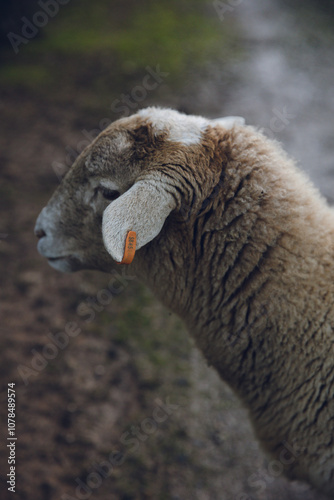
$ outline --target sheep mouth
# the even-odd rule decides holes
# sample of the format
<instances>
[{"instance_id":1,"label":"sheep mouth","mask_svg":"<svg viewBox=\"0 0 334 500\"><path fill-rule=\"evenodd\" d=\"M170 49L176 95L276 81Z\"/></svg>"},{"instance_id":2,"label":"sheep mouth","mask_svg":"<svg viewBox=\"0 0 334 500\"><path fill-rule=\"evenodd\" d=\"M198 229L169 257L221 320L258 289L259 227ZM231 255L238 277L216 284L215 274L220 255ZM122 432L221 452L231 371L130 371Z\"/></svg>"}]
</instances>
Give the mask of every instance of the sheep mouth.
<instances>
[{"instance_id":1,"label":"sheep mouth","mask_svg":"<svg viewBox=\"0 0 334 500\"><path fill-rule=\"evenodd\" d=\"M68 255L56 257L46 257L48 262L52 265L54 263L69 262L67 263L75 264L79 262L79 259L77 258L73 255L70 254Z\"/></svg>"},{"instance_id":2,"label":"sheep mouth","mask_svg":"<svg viewBox=\"0 0 334 500\"><path fill-rule=\"evenodd\" d=\"M51 257L47 257L48 264L52 267L59 271L61 271L67 273L76 271L80 270L84 267L83 266L79 259L71 255L65 255L67 256Z\"/></svg>"},{"instance_id":3,"label":"sheep mouth","mask_svg":"<svg viewBox=\"0 0 334 500\"><path fill-rule=\"evenodd\" d=\"M70 259L73 257L70 255L66 256L54 257L47 257L47 260L52 262L60 260L69 259Z\"/></svg>"},{"instance_id":4,"label":"sheep mouth","mask_svg":"<svg viewBox=\"0 0 334 500\"><path fill-rule=\"evenodd\" d=\"M50 265L53 266L59 264L60 266L63 262L65 264L67 261L69 264L71 263L76 259L70 255L65 255L67 256L51 257L46 257L47 260Z\"/></svg>"},{"instance_id":5,"label":"sheep mouth","mask_svg":"<svg viewBox=\"0 0 334 500\"><path fill-rule=\"evenodd\" d=\"M44 255L44 256L47 260L52 262L64 260L78 260L78 259L74 254L70 254L69 252L69 254L54 256Z\"/></svg>"}]
</instances>

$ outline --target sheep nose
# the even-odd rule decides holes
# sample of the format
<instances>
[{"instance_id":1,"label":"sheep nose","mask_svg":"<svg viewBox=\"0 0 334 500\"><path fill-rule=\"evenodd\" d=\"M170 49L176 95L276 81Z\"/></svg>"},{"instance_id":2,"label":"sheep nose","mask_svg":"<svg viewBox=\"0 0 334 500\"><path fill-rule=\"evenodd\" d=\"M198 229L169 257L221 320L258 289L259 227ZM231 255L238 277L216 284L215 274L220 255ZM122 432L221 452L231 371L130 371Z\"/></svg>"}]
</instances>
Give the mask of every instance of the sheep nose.
<instances>
[{"instance_id":1,"label":"sheep nose","mask_svg":"<svg viewBox=\"0 0 334 500\"><path fill-rule=\"evenodd\" d=\"M43 229L39 229L35 228L34 232L37 237L38 238L40 239L41 238L45 236L46 236L46 234L44 230Z\"/></svg>"}]
</instances>

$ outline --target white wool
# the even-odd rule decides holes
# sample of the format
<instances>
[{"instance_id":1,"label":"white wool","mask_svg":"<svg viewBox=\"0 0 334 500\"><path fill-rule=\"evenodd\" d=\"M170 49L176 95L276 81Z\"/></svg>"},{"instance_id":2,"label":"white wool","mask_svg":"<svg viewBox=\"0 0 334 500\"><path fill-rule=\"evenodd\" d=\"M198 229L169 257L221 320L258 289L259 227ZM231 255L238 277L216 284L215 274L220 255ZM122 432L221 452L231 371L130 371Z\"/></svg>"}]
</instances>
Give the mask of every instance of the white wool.
<instances>
[{"instance_id":1,"label":"white wool","mask_svg":"<svg viewBox=\"0 0 334 500\"><path fill-rule=\"evenodd\" d=\"M185 145L189 145L200 144L203 134L209 125L220 125L226 128L230 128L235 124L243 124L245 119L238 117L227 117L210 120L200 116L195 116L183 114L171 109L165 109L154 107L151 107L140 110L138 114L141 117L149 119L157 135L164 132L168 134L167 140L181 143Z\"/></svg>"}]
</instances>

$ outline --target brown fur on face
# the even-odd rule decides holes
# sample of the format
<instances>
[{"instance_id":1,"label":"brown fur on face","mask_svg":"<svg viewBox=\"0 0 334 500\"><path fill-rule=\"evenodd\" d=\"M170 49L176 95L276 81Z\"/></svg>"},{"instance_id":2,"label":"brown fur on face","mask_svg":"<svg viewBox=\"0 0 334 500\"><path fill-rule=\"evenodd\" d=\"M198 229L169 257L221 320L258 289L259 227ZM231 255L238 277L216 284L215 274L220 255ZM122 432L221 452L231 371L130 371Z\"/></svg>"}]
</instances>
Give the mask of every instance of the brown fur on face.
<instances>
[{"instance_id":1,"label":"brown fur on face","mask_svg":"<svg viewBox=\"0 0 334 500\"><path fill-rule=\"evenodd\" d=\"M101 229L102 215L109 203L101 199L96 191L100 182L112 181L121 195L109 208L120 206L126 211L128 202L140 207L140 214L128 212L128 223L135 216L149 228L154 210L159 214L159 204L152 206L147 199L131 199L122 206L122 196L141 182L145 198L145 186L155 189L170 211L159 234L137 251L132 268L150 286L166 305L182 317L208 361L231 386L247 406L257 435L265 449L277 457L286 442L294 449L296 460L286 462L285 472L292 477L304 479L334 498L334 338L333 334L334 318L334 214L316 190L275 142L269 140L253 128L239 125L229 128L208 122L206 127L201 121L190 123L194 134L187 136L187 126L177 129L177 114L168 115L165 128L157 127L153 108L152 117L136 115L115 122L83 152L51 200L37 224L47 235L40 240L40 250L46 255L53 239L59 241L57 251L72 255L78 260L78 267L92 267L107 271L111 268L111 258L103 244ZM121 209L116 230L122 232ZM174 141L178 132L182 140Z\"/></svg>"}]
</instances>

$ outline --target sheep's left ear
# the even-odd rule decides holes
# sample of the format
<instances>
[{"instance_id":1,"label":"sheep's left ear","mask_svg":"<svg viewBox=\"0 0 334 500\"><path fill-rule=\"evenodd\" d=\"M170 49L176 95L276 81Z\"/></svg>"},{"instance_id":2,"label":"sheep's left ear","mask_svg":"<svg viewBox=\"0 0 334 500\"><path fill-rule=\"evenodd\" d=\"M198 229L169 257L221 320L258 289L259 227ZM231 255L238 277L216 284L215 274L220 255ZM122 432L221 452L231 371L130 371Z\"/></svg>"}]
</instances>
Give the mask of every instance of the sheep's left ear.
<instances>
[{"instance_id":1,"label":"sheep's left ear","mask_svg":"<svg viewBox=\"0 0 334 500\"><path fill-rule=\"evenodd\" d=\"M157 236L161 230L166 219L172 210L176 208L176 200L175 196L165 189L162 182L150 180L141 180L137 182L127 191L108 206L103 213L102 230L104 244L108 252L116 262L121 262L124 254L127 235L129 231L135 231L137 236L136 249L139 249Z\"/></svg>"}]
</instances>

